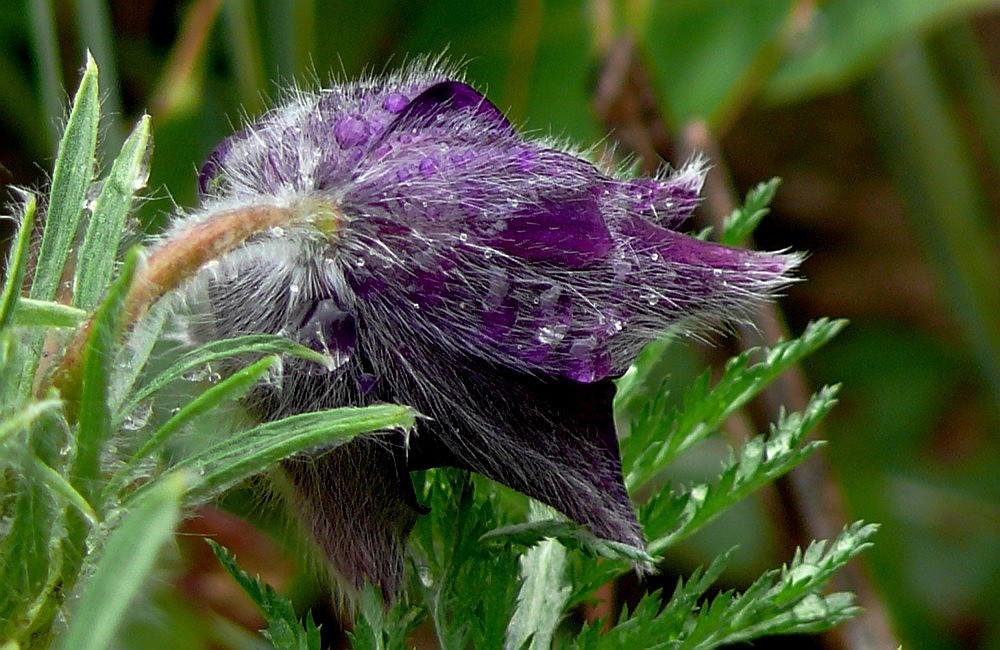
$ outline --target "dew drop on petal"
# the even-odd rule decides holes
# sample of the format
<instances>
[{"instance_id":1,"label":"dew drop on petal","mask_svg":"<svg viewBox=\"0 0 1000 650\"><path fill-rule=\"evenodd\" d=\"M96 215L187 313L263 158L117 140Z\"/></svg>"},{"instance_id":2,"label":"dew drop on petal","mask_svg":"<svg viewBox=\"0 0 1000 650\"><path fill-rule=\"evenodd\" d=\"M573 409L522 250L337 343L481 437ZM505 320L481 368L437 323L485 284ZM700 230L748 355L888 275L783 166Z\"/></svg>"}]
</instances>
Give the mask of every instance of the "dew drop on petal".
<instances>
[{"instance_id":1,"label":"dew drop on petal","mask_svg":"<svg viewBox=\"0 0 1000 650\"><path fill-rule=\"evenodd\" d=\"M404 95L400 93L390 93L383 99L382 108L392 113L399 113L408 105L409 99Z\"/></svg>"},{"instance_id":2,"label":"dew drop on petal","mask_svg":"<svg viewBox=\"0 0 1000 650\"><path fill-rule=\"evenodd\" d=\"M569 328L568 324L562 323L553 323L542 326L539 330L537 336L538 341L545 345L554 346L559 344L565 336Z\"/></svg>"}]
</instances>

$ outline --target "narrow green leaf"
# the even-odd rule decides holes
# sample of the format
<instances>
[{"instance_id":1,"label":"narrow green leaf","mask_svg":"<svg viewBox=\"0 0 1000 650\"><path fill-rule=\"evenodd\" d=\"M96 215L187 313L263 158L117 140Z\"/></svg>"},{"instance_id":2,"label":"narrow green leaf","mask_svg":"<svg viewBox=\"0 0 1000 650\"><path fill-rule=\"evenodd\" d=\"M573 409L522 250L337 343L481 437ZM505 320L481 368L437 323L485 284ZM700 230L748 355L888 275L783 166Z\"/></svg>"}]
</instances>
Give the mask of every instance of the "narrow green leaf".
<instances>
[{"instance_id":1,"label":"narrow green leaf","mask_svg":"<svg viewBox=\"0 0 1000 650\"><path fill-rule=\"evenodd\" d=\"M224 403L238 400L250 390L279 360L277 356L268 356L243 369L210 388L184 406L147 439L142 445L108 482L105 488L105 498L117 493L129 479L129 475L140 462L162 447L171 436L189 422Z\"/></svg>"},{"instance_id":2,"label":"narrow green leaf","mask_svg":"<svg viewBox=\"0 0 1000 650\"><path fill-rule=\"evenodd\" d=\"M25 193L22 198L23 204L18 233L13 247L10 252L6 269L6 277L0 297L0 329L7 327L12 322L15 309L18 304L25 273L25 269L30 249L30 244L37 204L37 199L33 194Z\"/></svg>"},{"instance_id":3,"label":"narrow green leaf","mask_svg":"<svg viewBox=\"0 0 1000 650\"><path fill-rule=\"evenodd\" d=\"M318 650L322 647L320 635L310 613L301 623L296 616L294 608L289 599L279 594L269 585L258 578L251 577L238 564L234 555L221 545L210 539L205 539L222 565L257 606L267 621L268 627L262 634L277 648L304 650Z\"/></svg>"},{"instance_id":4,"label":"narrow green leaf","mask_svg":"<svg viewBox=\"0 0 1000 650\"><path fill-rule=\"evenodd\" d=\"M34 300L29 298L20 298L17 302L17 307L13 316L13 324L24 327L49 328L71 328L79 326L87 316L87 311L54 302Z\"/></svg>"},{"instance_id":5,"label":"narrow green leaf","mask_svg":"<svg viewBox=\"0 0 1000 650\"><path fill-rule=\"evenodd\" d=\"M172 309L169 301L158 301L132 329L123 343L119 348L114 363L115 370L109 386L109 405L117 423L121 420L123 403L132 393L135 385L152 354L157 342L161 340L161 334Z\"/></svg>"},{"instance_id":6,"label":"narrow green leaf","mask_svg":"<svg viewBox=\"0 0 1000 650\"><path fill-rule=\"evenodd\" d=\"M0 421L0 446L10 437L21 430L26 430L31 424L45 413L54 412L61 408L62 402L54 397L42 400L30 402L27 406Z\"/></svg>"},{"instance_id":7,"label":"narrow green leaf","mask_svg":"<svg viewBox=\"0 0 1000 650\"><path fill-rule=\"evenodd\" d=\"M286 354L328 366L331 361L329 357L284 337L264 334L255 334L223 340L210 342L182 356L136 391L121 408L118 415L118 420L166 386L173 382L181 379L192 370L199 369L218 361L235 357L244 354Z\"/></svg>"},{"instance_id":8,"label":"narrow green leaf","mask_svg":"<svg viewBox=\"0 0 1000 650\"><path fill-rule=\"evenodd\" d=\"M95 308L108 285L112 275L122 231L136 191L145 185L149 171L148 163L149 150L150 120L148 115L141 118L116 158L96 200L77 259L73 301L74 306L89 310Z\"/></svg>"},{"instance_id":9,"label":"narrow green leaf","mask_svg":"<svg viewBox=\"0 0 1000 650\"><path fill-rule=\"evenodd\" d=\"M124 298L130 286L139 258L139 249L132 249L127 255L121 272L98 309L93 320L81 362L83 366L78 415L77 452L71 472L72 479L77 488L93 503L93 499L98 493L97 480L100 474L100 456L112 432L112 424L107 395L111 361L114 357L119 326L118 322L124 305Z\"/></svg>"},{"instance_id":10,"label":"narrow green leaf","mask_svg":"<svg viewBox=\"0 0 1000 650\"><path fill-rule=\"evenodd\" d=\"M151 572L161 549L171 538L180 516L182 498L189 484L189 477L181 472L162 477L146 491L141 499L136 499L116 530L110 536L92 575L82 585L81 595L64 636L57 640L57 647L74 650L103 650L110 647L117 629L121 624L128 608Z\"/></svg>"},{"instance_id":11,"label":"narrow green leaf","mask_svg":"<svg viewBox=\"0 0 1000 650\"><path fill-rule=\"evenodd\" d=\"M47 210L45 226L30 294L31 299L50 300L54 298L76 234L83 209L87 189L93 177L100 108L98 89L98 69L93 59L88 55L87 62L57 154Z\"/></svg>"},{"instance_id":12,"label":"narrow green leaf","mask_svg":"<svg viewBox=\"0 0 1000 650\"><path fill-rule=\"evenodd\" d=\"M263 424L243 432L229 435L205 449L196 451L177 462L173 469L189 471L200 479L191 489L196 498L208 497L264 471L275 463L294 454L318 447L344 443L362 434L391 429L410 429L414 426L415 414L410 408L396 405L376 405L362 408L343 408L302 414Z\"/></svg>"},{"instance_id":13,"label":"narrow green leaf","mask_svg":"<svg viewBox=\"0 0 1000 650\"><path fill-rule=\"evenodd\" d=\"M97 514L83 496L59 473L40 459L34 458L35 462L31 464L29 468L33 476L42 484L49 488L52 493L60 496L70 505L80 512L91 526L97 525L99 519Z\"/></svg>"}]
</instances>

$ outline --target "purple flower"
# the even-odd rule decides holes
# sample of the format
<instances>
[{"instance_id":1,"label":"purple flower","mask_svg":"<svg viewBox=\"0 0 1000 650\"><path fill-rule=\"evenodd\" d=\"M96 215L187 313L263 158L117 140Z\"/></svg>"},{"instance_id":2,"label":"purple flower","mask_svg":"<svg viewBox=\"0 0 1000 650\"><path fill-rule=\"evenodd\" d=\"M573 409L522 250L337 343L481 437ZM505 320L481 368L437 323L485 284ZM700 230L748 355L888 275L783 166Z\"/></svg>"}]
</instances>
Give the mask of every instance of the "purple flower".
<instances>
[{"instance_id":1,"label":"purple flower","mask_svg":"<svg viewBox=\"0 0 1000 650\"><path fill-rule=\"evenodd\" d=\"M676 231L696 206L705 168L700 160L655 178L628 179L604 174L580 154L550 142L521 137L495 106L441 65L416 64L393 76L341 84L315 94L301 93L218 146L201 170L202 213L261 203L327 205L326 217L256 236L220 262L202 286L215 336L279 331L332 354L336 368L326 373L289 361L280 387L261 388L251 401L265 419L325 407L391 402L409 404L427 416L409 438L371 437L283 463L288 491L311 534L341 579L353 586L370 579L390 595L399 589L406 538L419 513L408 471L451 465L475 471L549 504L603 538L642 548L644 539L624 486L612 412L614 384L645 344L674 323L693 329L744 317L754 305L785 285L799 258L793 255L751 252L700 241Z\"/></svg>"}]
</instances>

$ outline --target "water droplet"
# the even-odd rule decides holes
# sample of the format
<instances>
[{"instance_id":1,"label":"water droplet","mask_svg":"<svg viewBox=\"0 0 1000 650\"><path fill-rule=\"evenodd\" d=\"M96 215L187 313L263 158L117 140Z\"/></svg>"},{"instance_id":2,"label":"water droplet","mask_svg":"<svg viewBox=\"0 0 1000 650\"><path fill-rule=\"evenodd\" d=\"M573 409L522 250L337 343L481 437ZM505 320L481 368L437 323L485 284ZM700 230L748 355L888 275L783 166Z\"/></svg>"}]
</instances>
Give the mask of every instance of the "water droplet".
<instances>
[{"instance_id":1,"label":"water droplet","mask_svg":"<svg viewBox=\"0 0 1000 650\"><path fill-rule=\"evenodd\" d=\"M153 400L146 400L135 407L124 419L122 423L122 428L127 431L135 431L144 427L148 422L153 410Z\"/></svg>"},{"instance_id":2,"label":"water droplet","mask_svg":"<svg viewBox=\"0 0 1000 650\"><path fill-rule=\"evenodd\" d=\"M655 252L650 255L652 261L658 261L660 256L659 255L659 254Z\"/></svg>"},{"instance_id":3,"label":"water droplet","mask_svg":"<svg viewBox=\"0 0 1000 650\"><path fill-rule=\"evenodd\" d=\"M553 285L541 293L535 304L540 304L543 310L550 311L558 300L561 293L561 287L557 285Z\"/></svg>"},{"instance_id":4,"label":"water droplet","mask_svg":"<svg viewBox=\"0 0 1000 650\"><path fill-rule=\"evenodd\" d=\"M187 381L196 382L205 381L213 372L211 365L207 363L202 366L191 369L182 374L182 378Z\"/></svg>"},{"instance_id":5,"label":"water droplet","mask_svg":"<svg viewBox=\"0 0 1000 650\"><path fill-rule=\"evenodd\" d=\"M284 229L279 226L274 226L269 229L269 234L275 237L283 237L285 233Z\"/></svg>"},{"instance_id":6,"label":"water droplet","mask_svg":"<svg viewBox=\"0 0 1000 650\"><path fill-rule=\"evenodd\" d=\"M553 323L541 327L538 332L537 338L540 343L551 346L555 346L563 340L569 328L567 324L561 323Z\"/></svg>"},{"instance_id":7,"label":"water droplet","mask_svg":"<svg viewBox=\"0 0 1000 650\"><path fill-rule=\"evenodd\" d=\"M358 258L355 262L356 266L360 268L364 268L366 261L362 258Z\"/></svg>"},{"instance_id":8,"label":"water droplet","mask_svg":"<svg viewBox=\"0 0 1000 650\"><path fill-rule=\"evenodd\" d=\"M468 240L468 234L466 233L460 233L458 237L459 237L459 240L463 242L467 242Z\"/></svg>"},{"instance_id":9,"label":"water droplet","mask_svg":"<svg viewBox=\"0 0 1000 650\"><path fill-rule=\"evenodd\" d=\"M289 285L288 289L290 294L298 294L301 290L298 284L294 283L293 283Z\"/></svg>"}]
</instances>

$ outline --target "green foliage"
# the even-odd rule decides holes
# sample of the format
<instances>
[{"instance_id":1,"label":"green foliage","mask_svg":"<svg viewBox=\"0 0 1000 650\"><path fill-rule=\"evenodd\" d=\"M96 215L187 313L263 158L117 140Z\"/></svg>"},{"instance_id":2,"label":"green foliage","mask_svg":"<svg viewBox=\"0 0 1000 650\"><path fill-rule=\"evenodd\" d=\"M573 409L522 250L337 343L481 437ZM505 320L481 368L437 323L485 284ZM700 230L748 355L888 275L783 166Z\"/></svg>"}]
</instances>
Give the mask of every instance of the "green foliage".
<instances>
[{"instance_id":1,"label":"green foliage","mask_svg":"<svg viewBox=\"0 0 1000 650\"><path fill-rule=\"evenodd\" d=\"M238 566L235 556L222 546L210 539L206 539L221 564L251 598L265 617L269 627L262 632L263 636L277 648L303 650L321 650L321 640L319 632L310 613L300 622L295 613L292 603L258 578L253 578Z\"/></svg>"}]
</instances>

